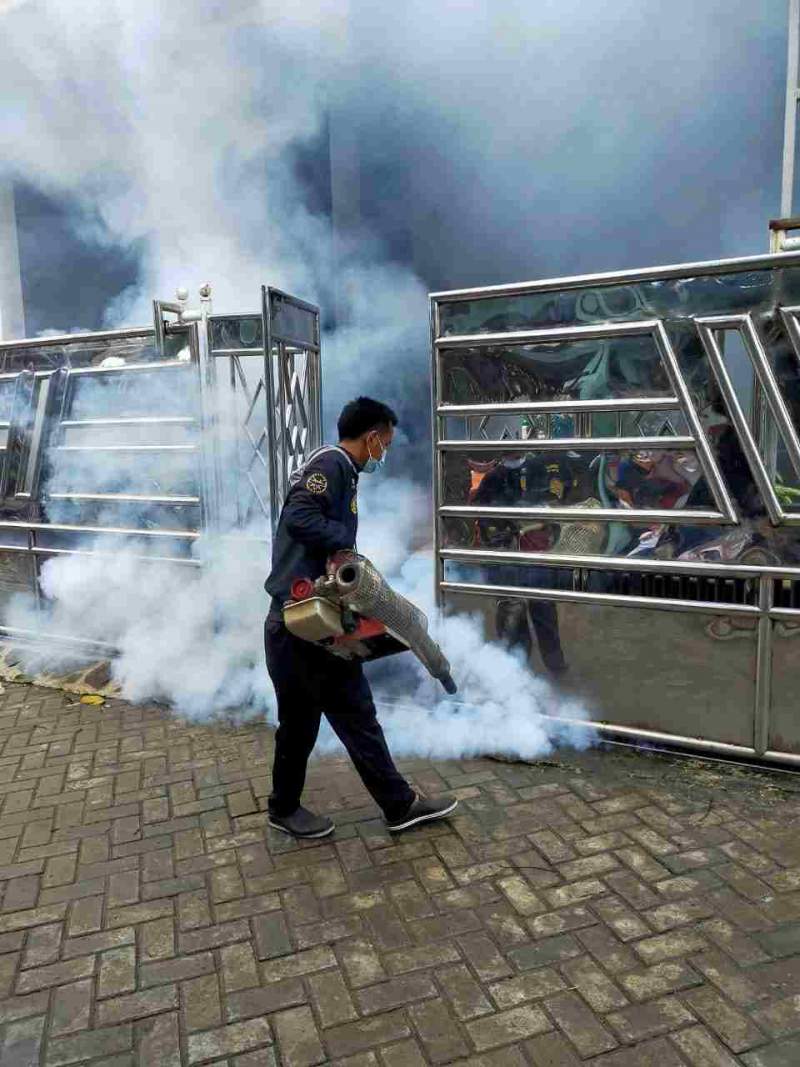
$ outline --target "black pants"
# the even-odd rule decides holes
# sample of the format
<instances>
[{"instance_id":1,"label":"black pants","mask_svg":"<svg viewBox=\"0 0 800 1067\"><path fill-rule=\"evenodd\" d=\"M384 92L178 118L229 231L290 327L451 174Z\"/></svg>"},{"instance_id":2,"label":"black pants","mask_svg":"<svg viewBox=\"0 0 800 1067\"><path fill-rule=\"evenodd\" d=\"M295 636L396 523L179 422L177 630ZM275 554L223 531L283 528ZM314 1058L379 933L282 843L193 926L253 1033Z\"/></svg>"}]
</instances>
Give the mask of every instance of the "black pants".
<instances>
[{"instance_id":1,"label":"black pants","mask_svg":"<svg viewBox=\"0 0 800 1067\"><path fill-rule=\"evenodd\" d=\"M551 601L516 599L500 599L497 605L496 626L498 638L510 648L522 648L528 658L532 650L532 630L535 635L541 657L547 669L554 672L563 671L566 665L561 643L556 602ZM571 574L557 568L535 567L497 567L496 580L501 584L550 588L571 588Z\"/></svg>"},{"instance_id":2,"label":"black pants","mask_svg":"<svg viewBox=\"0 0 800 1067\"><path fill-rule=\"evenodd\" d=\"M377 718L371 691L360 662L342 660L324 649L291 635L280 620L268 618L265 624L265 646L267 666L278 700L278 728L276 733L272 792L269 798L269 811L276 816L285 816L294 812L299 805L305 781L307 763L317 739L322 713L326 717L347 751L365 786L390 821L404 815L414 798L413 792L394 764Z\"/></svg>"},{"instance_id":3,"label":"black pants","mask_svg":"<svg viewBox=\"0 0 800 1067\"><path fill-rule=\"evenodd\" d=\"M496 623L498 637L511 648L520 647L524 649L527 657L531 654L531 626L535 634L543 662L548 669L557 671L563 670L565 663L560 637L556 604L550 601L522 600L505 600L498 601Z\"/></svg>"}]
</instances>

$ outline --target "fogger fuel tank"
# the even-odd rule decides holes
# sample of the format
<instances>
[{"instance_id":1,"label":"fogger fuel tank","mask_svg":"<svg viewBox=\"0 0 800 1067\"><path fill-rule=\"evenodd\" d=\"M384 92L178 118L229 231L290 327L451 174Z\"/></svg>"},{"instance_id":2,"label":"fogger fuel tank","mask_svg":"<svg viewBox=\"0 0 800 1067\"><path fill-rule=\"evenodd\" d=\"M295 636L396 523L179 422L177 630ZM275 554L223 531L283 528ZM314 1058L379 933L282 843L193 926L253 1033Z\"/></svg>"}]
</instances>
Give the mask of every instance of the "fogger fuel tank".
<instances>
[{"instance_id":1,"label":"fogger fuel tank","mask_svg":"<svg viewBox=\"0 0 800 1067\"><path fill-rule=\"evenodd\" d=\"M451 676L449 663L438 645L429 635L427 619L423 612L391 588L376 568L365 558L354 554L315 581L300 579L293 584L291 600L284 606L284 621L288 630L298 637L323 645L333 654L346 658L375 659L409 650L417 657L431 675L439 681L448 693L455 693L457 688Z\"/></svg>"}]
</instances>

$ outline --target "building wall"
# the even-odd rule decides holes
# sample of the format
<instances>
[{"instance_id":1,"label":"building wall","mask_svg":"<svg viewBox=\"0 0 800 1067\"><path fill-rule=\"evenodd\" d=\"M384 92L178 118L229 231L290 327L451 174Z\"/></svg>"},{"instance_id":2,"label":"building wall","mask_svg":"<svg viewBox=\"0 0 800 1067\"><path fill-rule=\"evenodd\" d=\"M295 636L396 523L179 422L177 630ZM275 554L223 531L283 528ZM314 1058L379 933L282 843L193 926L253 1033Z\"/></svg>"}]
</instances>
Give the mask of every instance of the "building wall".
<instances>
[{"instance_id":1,"label":"building wall","mask_svg":"<svg viewBox=\"0 0 800 1067\"><path fill-rule=\"evenodd\" d=\"M15 204L13 185L10 181L0 181L0 338L11 339L25 337L25 328Z\"/></svg>"}]
</instances>

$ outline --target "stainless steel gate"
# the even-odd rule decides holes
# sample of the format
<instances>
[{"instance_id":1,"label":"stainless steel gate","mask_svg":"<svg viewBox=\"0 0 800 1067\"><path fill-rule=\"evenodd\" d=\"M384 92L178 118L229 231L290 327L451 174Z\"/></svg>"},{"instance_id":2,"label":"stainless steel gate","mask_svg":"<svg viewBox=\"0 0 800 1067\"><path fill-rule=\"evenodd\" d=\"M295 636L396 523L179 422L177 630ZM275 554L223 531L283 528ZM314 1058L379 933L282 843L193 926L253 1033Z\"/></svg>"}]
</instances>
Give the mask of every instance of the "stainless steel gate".
<instances>
[{"instance_id":1,"label":"stainless steel gate","mask_svg":"<svg viewBox=\"0 0 800 1067\"><path fill-rule=\"evenodd\" d=\"M206 295L199 312L189 312L183 302L154 302L154 327L0 343L0 621L5 600L21 593L41 606L40 561L58 554L114 554L123 547L147 560L194 568L201 563L195 546L201 536L254 536L267 542L274 498L281 499L287 472L321 439L319 315L317 309L288 295L264 289L262 308L254 314L213 315Z\"/></svg>"},{"instance_id":2,"label":"stainless steel gate","mask_svg":"<svg viewBox=\"0 0 800 1067\"><path fill-rule=\"evenodd\" d=\"M800 761L800 719L794 696L800 653L800 255L784 254L432 294L437 595L450 606L485 606L490 626L503 625L503 612L525 605L537 669L554 660L554 647L566 663L558 684L584 699L609 732L788 762Z\"/></svg>"}]
</instances>

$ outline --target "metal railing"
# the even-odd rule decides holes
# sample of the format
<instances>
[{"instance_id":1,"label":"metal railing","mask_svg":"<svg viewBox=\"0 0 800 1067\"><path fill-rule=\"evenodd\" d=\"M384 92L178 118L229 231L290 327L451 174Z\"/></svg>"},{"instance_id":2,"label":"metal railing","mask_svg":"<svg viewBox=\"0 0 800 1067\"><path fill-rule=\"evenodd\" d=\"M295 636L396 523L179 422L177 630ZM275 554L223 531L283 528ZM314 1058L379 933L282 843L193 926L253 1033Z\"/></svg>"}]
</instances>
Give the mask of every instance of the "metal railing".
<instances>
[{"instance_id":1,"label":"metal railing","mask_svg":"<svg viewBox=\"0 0 800 1067\"><path fill-rule=\"evenodd\" d=\"M735 749L778 760L800 761L800 715L794 726L784 689L795 646L788 639L800 625L800 455L800 254L781 254L438 293L431 296L436 594L439 604L484 605L492 628L492 605L507 601L549 605L549 624L570 656L570 637L584 671L572 684L611 733L675 739L697 748ZM612 645L619 664L626 662L621 634L633 634L619 609L635 609L631 619L653 620L673 613L678 627L658 624L689 663L708 641L710 670L742 670L722 648L752 649L752 665L731 697L736 725L726 724L723 710L714 713L702 669L686 666L684 707L670 703L654 688L650 710L615 709L611 692L587 660L592 642ZM688 458L696 473L671 495L651 472L674 463L670 457ZM597 549L584 554L558 549L561 533L590 526ZM671 411L686 431L640 431L637 415ZM706 711L691 730L684 722L691 701ZM644 657L628 668L643 679L652 667ZM554 436L555 419L566 421L567 435ZM669 666L658 661L656 674L669 681ZM543 492L550 464L555 492ZM502 544L483 537L500 529ZM706 628L699 633L688 622L694 617ZM597 376L604 359L613 372ZM534 417L539 433L528 437Z\"/></svg>"},{"instance_id":2,"label":"metal railing","mask_svg":"<svg viewBox=\"0 0 800 1067\"><path fill-rule=\"evenodd\" d=\"M113 556L123 549L140 560L194 568L201 565L193 547L201 537L249 533L268 541L270 522L290 471L321 438L319 311L289 295L265 289L263 309L251 315L212 315L207 287L198 311L188 309L184 298L175 302L155 301L153 327L0 342L0 583L0 596L23 592L40 603L40 563L53 556ZM300 348L285 329L287 321L313 331Z\"/></svg>"}]
</instances>

